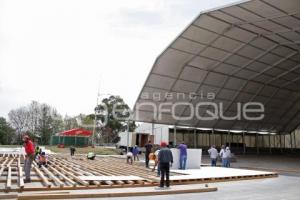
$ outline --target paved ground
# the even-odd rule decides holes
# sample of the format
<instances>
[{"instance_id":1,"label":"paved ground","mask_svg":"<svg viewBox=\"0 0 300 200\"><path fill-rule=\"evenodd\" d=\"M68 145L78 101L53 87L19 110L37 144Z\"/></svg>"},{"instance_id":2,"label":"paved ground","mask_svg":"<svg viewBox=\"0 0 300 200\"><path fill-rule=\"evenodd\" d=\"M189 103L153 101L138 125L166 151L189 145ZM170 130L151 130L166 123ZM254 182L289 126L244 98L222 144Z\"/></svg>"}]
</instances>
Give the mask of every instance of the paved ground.
<instances>
[{"instance_id":1,"label":"paved ground","mask_svg":"<svg viewBox=\"0 0 300 200\"><path fill-rule=\"evenodd\" d=\"M259 180L239 181L230 182L222 183L209 184L209 186L218 186L218 192L213 192L193 194L185 194L171 195L155 196L137 197L115 198L103 198L103 200L158 200L156 199L165 200L204 200L249 200L298 200L300 196L299 184L300 182L300 177L280 176L277 178L263 179ZM90 200L97 200L95 199L87 199Z\"/></svg>"},{"instance_id":2,"label":"paved ground","mask_svg":"<svg viewBox=\"0 0 300 200\"><path fill-rule=\"evenodd\" d=\"M278 172L298 172L300 175L300 157L284 155L277 156L273 155L238 155L237 158L237 162L235 162L231 163L231 167L240 168L238 167L247 168L251 168L273 170L281 170ZM202 159L202 163L205 164L209 164L210 160L208 156L203 156ZM217 164L221 164L219 161Z\"/></svg>"},{"instance_id":3,"label":"paved ground","mask_svg":"<svg viewBox=\"0 0 300 200\"><path fill-rule=\"evenodd\" d=\"M244 181L225 182L221 183L209 184L209 186L215 186L219 188L217 192L190 194L169 195L146 197L142 197L143 200L158 200L156 199L165 200L205 200L209 199L218 200L280 200L296 200L300 199L300 191L299 187L300 179L300 158L293 156L264 156L249 155L245 156L237 156L237 162L232 164L233 167L246 167L262 169L279 170L280 176L277 178L264 179ZM141 200L141 197L128 197L126 198L104 198L104 200ZM202 163L209 163L209 159L207 156L203 156ZM93 198L88 200L94 200Z\"/></svg>"}]
</instances>

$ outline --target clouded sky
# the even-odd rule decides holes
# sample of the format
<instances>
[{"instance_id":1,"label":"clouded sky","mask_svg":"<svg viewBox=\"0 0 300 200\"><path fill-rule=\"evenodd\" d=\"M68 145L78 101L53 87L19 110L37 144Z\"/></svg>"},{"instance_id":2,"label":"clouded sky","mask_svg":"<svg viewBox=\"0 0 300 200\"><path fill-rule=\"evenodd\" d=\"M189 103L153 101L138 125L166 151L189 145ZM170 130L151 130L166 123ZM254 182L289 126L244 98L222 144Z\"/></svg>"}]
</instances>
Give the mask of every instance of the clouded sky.
<instances>
[{"instance_id":1,"label":"clouded sky","mask_svg":"<svg viewBox=\"0 0 300 200\"><path fill-rule=\"evenodd\" d=\"M29 104L33 100L48 104L56 108L63 115L76 115L80 113L88 114L93 112L96 102L98 87L101 93L119 94L132 108L155 59L186 26L198 15L200 11L234 2L237 0L108 0L53 0L49 1L41 0L0 0L0 116L6 117L8 112L12 109Z\"/></svg>"}]
</instances>

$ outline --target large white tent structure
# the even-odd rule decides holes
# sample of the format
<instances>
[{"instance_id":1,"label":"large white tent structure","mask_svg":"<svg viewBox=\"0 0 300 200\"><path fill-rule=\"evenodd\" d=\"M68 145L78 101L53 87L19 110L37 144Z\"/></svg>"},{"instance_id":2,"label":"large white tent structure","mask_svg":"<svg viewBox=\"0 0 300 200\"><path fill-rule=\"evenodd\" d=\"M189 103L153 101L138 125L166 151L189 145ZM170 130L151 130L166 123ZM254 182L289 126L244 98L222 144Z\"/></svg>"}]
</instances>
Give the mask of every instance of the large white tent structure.
<instances>
[{"instance_id":1,"label":"large white tent structure","mask_svg":"<svg viewBox=\"0 0 300 200\"><path fill-rule=\"evenodd\" d=\"M258 131L280 133L291 133L300 123L300 0L252 0L239 2L235 4L201 13L157 58L143 87L135 106L135 116L138 121L195 127L232 130ZM265 108L263 120L227 120L219 119L202 121L194 117L188 120L177 120L172 117L169 112L164 112L158 121L155 117L153 106L142 104L146 102L151 102L157 105L167 102L188 102L194 104L207 100L218 103L222 101L224 116L234 116L237 112L237 103L256 102L262 103ZM186 105L180 105L175 108L176 116L182 117L190 116L191 107ZM199 110L199 115L205 116L207 110L212 108L202 106ZM214 93L215 99L209 99L204 96L210 93ZM188 98L191 94L196 94L196 97ZM177 93L186 94L178 97Z\"/></svg>"},{"instance_id":2,"label":"large white tent structure","mask_svg":"<svg viewBox=\"0 0 300 200\"><path fill-rule=\"evenodd\" d=\"M135 120L142 122L158 123L179 126L184 126L196 129L205 128L212 130L223 130L230 131L239 130L245 133L263 133L273 135L283 135L284 142L279 138L280 147L285 146L285 135L289 135L289 147L297 146L295 129L300 125L300 0L245 0L223 7L203 12L189 25L183 31L157 58L146 80L134 107ZM208 111L214 112L215 108L210 105L199 107L195 109L200 102L216 103L222 110L224 116L235 116L239 112L238 103L257 102L264 106L264 117L259 120L251 120L236 118L230 120L219 117L213 120L199 120L198 116L209 116ZM271 147L271 135L268 140ZM215 96L209 99L210 94Z\"/></svg>"}]
</instances>

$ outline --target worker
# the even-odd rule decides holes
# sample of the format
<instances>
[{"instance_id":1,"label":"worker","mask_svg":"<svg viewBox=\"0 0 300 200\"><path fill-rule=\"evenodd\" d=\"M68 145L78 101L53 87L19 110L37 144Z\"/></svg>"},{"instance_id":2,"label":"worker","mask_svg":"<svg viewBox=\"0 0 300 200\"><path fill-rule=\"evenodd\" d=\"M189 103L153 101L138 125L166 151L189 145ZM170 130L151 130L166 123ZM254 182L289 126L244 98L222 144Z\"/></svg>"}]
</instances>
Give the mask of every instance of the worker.
<instances>
[{"instance_id":1,"label":"worker","mask_svg":"<svg viewBox=\"0 0 300 200\"><path fill-rule=\"evenodd\" d=\"M215 149L215 145L212 145L210 149L209 148L208 152L210 156L211 162L211 166L216 166L218 156L218 152L216 148Z\"/></svg>"},{"instance_id":2,"label":"worker","mask_svg":"<svg viewBox=\"0 0 300 200\"><path fill-rule=\"evenodd\" d=\"M151 153L152 149L153 145L152 147L151 140L149 140L147 144L145 146L145 162L146 168L149 168L149 154Z\"/></svg>"},{"instance_id":3,"label":"worker","mask_svg":"<svg viewBox=\"0 0 300 200\"><path fill-rule=\"evenodd\" d=\"M158 157L158 155L160 151L159 147L154 153L155 157L155 163L153 168L152 171L155 171L156 166L157 168L157 177L160 177L160 167Z\"/></svg>"},{"instance_id":4,"label":"worker","mask_svg":"<svg viewBox=\"0 0 300 200\"><path fill-rule=\"evenodd\" d=\"M25 151L26 154L24 164L25 179L24 182L27 183L31 182L30 174L32 162L34 160L35 152L34 144L33 143L28 135L24 135L23 139Z\"/></svg>"},{"instance_id":5,"label":"worker","mask_svg":"<svg viewBox=\"0 0 300 200\"><path fill-rule=\"evenodd\" d=\"M70 152L71 156L74 156L74 154L76 150L74 146L70 146Z\"/></svg>"},{"instance_id":6,"label":"worker","mask_svg":"<svg viewBox=\"0 0 300 200\"><path fill-rule=\"evenodd\" d=\"M36 146L35 151L35 158L40 154L41 154L42 151L40 147L38 146Z\"/></svg>"},{"instance_id":7,"label":"worker","mask_svg":"<svg viewBox=\"0 0 300 200\"><path fill-rule=\"evenodd\" d=\"M224 160L225 152L225 145L222 145L221 148L219 155L222 161L222 165L224 168L225 164L225 158Z\"/></svg>"},{"instance_id":8,"label":"worker","mask_svg":"<svg viewBox=\"0 0 300 200\"><path fill-rule=\"evenodd\" d=\"M158 160L160 167L160 171L161 177L160 184L159 188L163 188L164 186L165 185L168 189L170 185L169 177L170 167L173 163L173 156L171 151L167 146L166 142L161 142L161 149L158 154ZM166 177L166 182L165 180Z\"/></svg>"},{"instance_id":9,"label":"worker","mask_svg":"<svg viewBox=\"0 0 300 200\"><path fill-rule=\"evenodd\" d=\"M135 162L136 160L139 161L139 155L138 157L139 151L139 149L137 145L135 145L132 151L134 160Z\"/></svg>"},{"instance_id":10,"label":"worker","mask_svg":"<svg viewBox=\"0 0 300 200\"><path fill-rule=\"evenodd\" d=\"M40 152L42 153L38 155L38 157L37 162L40 169L43 164L46 168L48 165L48 156L44 153L46 152Z\"/></svg>"},{"instance_id":11,"label":"worker","mask_svg":"<svg viewBox=\"0 0 300 200\"><path fill-rule=\"evenodd\" d=\"M128 151L126 155L127 160L126 158L126 160L127 164L131 164L132 166L133 162L133 153L129 151Z\"/></svg>"},{"instance_id":12,"label":"worker","mask_svg":"<svg viewBox=\"0 0 300 200\"><path fill-rule=\"evenodd\" d=\"M182 142L178 147L178 148L180 151L180 156L179 161L180 165L179 169L184 170L186 169L187 153L187 144L186 146L184 142Z\"/></svg>"},{"instance_id":13,"label":"worker","mask_svg":"<svg viewBox=\"0 0 300 200\"><path fill-rule=\"evenodd\" d=\"M229 147L226 147L223 158L224 158L224 166L222 167L230 167L230 164L231 152Z\"/></svg>"},{"instance_id":14,"label":"worker","mask_svg":"<svg viewBox=\"0 0 300 200\"><path fill-rule=\"evenodd\" d=\"M89 152L87 155L87 159L92 160L94 160L96 156L97 155L93 152Z\"/></svg>"}]
</instances>

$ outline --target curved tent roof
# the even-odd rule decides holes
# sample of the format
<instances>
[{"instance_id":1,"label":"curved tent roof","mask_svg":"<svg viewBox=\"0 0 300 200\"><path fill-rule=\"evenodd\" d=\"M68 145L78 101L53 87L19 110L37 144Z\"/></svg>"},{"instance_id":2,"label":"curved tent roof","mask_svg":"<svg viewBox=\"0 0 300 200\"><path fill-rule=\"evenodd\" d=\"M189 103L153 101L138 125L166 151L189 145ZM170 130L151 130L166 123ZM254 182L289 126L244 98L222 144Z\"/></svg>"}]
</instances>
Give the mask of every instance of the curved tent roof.
<instances>
[{"instance_id":1,"label":"curved tent roof","mask_svg":"<svg viewBox=\"0 0 300 200\"><path fill-rule=\"evenodd\" d=\"M300 0L253 0L251 1L243 1L236 4L201 13L159 56L156 60L137 100L134 108L136 121L149 122L196 127L235 130L261 131L285 133L293 131L300 123ZM260 102L265 106L264 118L260 120L225 120L220 118L206 121L194 117L190 119L176 119L167 111L163 112L158 120L153 107L142 103L150 102L158 106L167 102L171 103L182 102L191 103L196 107L197 103L207 101L223 105L222 111L225 116L235 116L238 110L237 103ZM188 104L174 107L175 116L190 116L191 108ZM196 111L202 116L207 115L207 110L212 110L211 106L202 107ZM215 95L213 99L207 98L211 92Z\"/></svg>"}]
</instances>

